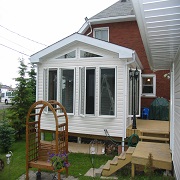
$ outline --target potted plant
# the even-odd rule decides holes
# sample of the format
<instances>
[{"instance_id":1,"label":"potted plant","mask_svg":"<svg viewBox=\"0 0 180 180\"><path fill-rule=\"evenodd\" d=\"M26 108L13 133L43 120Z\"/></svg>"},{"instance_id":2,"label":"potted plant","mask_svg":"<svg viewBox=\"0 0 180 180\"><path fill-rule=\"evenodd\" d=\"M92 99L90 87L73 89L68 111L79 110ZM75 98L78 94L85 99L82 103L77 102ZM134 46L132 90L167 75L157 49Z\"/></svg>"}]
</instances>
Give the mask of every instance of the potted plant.
<instances>
[{"instance_id":1,"label":"potted plant","mask_svg":"<svg viewBox=\"0 0 180 180\"><path fill-rule=\"evenodd\" d=\"M63 168L69 167L70 165L67 160L68 154L64 153L54 154L56 153L49 153L49 157L48 161L52 163L52 167L53 166L55 171L57 171Z\"/></svg>"}]
</instances>

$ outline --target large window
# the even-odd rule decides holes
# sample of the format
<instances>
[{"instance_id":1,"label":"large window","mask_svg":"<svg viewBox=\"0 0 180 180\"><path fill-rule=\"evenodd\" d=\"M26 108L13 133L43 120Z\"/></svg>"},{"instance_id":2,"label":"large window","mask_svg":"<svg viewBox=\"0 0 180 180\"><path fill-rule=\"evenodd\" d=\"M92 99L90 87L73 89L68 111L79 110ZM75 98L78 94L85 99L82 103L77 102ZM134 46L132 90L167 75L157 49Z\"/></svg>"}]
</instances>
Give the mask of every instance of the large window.
<instances>
[{"instance_id":1,"label":"large window","mask_svg":"<svg viewBox=\"0 0 180 180\"><path fill-rule=\"evenodd\" d=\"M100 87L100 115L115 115L115 68L101 68L100 71L100 78L101 82Z\"/></svg>"},{"instance_id":2,"label":"large window","mask_svg":"<svg viewBox=\"0 0 180 180\"><path fill-rule=\"evenodd\" d=\"M128 108L129 112L128 112L131 117L132 115L133 117L134 113L138 116L140 116L140 82L141 84L140 79L140 77L141 71L136 69L137 70L133 69L129 69L129 74L128 78L129 77L128 81L129 89L128 87L129 93L129 104Z\"/></svg>"},{"instance_id":3,"label":"large window","mask_svg":"<svg viewBox=\"0 0 180 180\"><path fill-rule=\"evenodd\" d=\"M95 34L93 34L96 39L104 40L105 41L109 41L109 29L104 27L105 28L94 28L94 32L93 33Z\"/></svg>"},{"instance_id":4,"label":"large window","mask_svg":"<svg viewBox=\"0 0 180 180\"><path fill-rule=\"evenodd\" d=\"M143 74L142 77L142 96L147 96L152 97L156 96L156 76L153 74Z\"/></svg>"},{"instance_id":5,"label":"large window","mask_svg":"<svg viewBox=\"0 0 180 180\"><path fill-rule=\"evenodd\" d=\"M55 69L51 68L49 69L44 69L43 92L44 100L48 101L49 100L55 100L60 101L65 108L67 113L73 113L73 109L74 91L74 69ZM46 110L47 111L48 111L47 107ZM59 73L59 77L58 75Z\"/></svg>"},{"instance_id":6,"label":"large window","mask_svg":"<svg viewBox=\"0 0 180 180\"><path fill-rule=\"evenodd\" d=\"M67 112L69 113L73 113L73 102L74 80L74 70L70 69L62 69L61 72L61 77L60 75L61 80L60 89L60 96L62 104L66 109Z\"/></svg>"},{"instance_id":7,"label":"large window","mask_svg":"<svg viewBox=\"0 0 180 180\"><path fill-rule=\"evenodd\" d=\"M80 114L82 115L89 114L94 115L95 107L95 69L93 68L87 68L83 67L85 68L80 68L80 86L81 84L80 93Z\"/></svg>"}]
</instances>

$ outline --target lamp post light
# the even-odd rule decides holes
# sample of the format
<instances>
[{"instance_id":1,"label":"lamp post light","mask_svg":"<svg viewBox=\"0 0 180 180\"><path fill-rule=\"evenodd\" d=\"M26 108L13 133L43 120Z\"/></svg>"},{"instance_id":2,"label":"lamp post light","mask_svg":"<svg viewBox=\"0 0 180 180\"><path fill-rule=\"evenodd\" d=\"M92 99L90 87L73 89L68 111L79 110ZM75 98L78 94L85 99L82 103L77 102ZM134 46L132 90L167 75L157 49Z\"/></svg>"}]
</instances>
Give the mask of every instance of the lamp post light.
<instances>
[{"instance_id":1,"label":"lamp post light","mask_svg":"<svg viewBox=\"0 0 180 180\"><path fill-rule=\"evenodd\" d=\"M136 100L136 94L139 93L135 90L137 90L138 83L137 82L139 79L139 70L138 72L137 68L136 66L136 70L132 71L132 69L129 70L129 73L130 81L132 81L132 97L133 113L133 120L132 129L137 129L136 126L136 103L137 105Z\"/></svg>"}]
</instances>

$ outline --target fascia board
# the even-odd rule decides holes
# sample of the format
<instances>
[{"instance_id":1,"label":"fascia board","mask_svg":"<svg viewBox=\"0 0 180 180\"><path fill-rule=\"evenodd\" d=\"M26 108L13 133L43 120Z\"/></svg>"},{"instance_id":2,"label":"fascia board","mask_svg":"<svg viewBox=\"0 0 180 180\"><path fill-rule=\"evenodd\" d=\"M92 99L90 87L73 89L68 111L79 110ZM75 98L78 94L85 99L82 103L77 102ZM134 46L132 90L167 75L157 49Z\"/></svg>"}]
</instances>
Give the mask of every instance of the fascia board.
<instances>
[{"instance_id":1,"label":"fascia board","mask_svg":"<svg viewBox=\"0 0 180 180\"><path fill-rule=\"evenodd\" d=\"M86 43L87 44L101 48L105 50L107 50L118 53L119 54L119 58L132 58L133 50L120 46L107 42L103 41L87 36L76 33L74 34L73 34L50 46L38 52L30 57L30 61L33 63L39 63L41 58L69 44L77 41L78 42Z\"/></svg>"}]
</instances>

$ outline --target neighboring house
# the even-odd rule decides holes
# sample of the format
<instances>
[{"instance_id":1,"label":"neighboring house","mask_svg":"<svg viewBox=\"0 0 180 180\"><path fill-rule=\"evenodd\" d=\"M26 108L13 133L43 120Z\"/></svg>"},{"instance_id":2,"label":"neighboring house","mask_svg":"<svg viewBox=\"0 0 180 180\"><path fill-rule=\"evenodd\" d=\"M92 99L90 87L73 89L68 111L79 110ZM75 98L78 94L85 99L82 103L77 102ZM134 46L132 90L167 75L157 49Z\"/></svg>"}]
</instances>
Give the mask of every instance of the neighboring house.
<instances>
[{"instance_id":1,"label":"neighboring house","mask_svg":"<svg viewBox=\"0 0 180 180\"><path fill-rule=\"evenodd\" d=\"M171 89L170 108L170 148L172 152L172 157L174 168L173 168L176 179L180 179L180 132L180 29L180 1L178 0L157 1L147 0L132 0L138 23L143 41L151 68L157 70L165 69L170 70L170 84ZM163 90L166 91L166 89Z\"/></svg>"},{"instance_id":2,"label":"neighboring house","mask_svg":"<svg viewBox=\"0 0 180 180\"><path fill-rule=\"evenodd\" d=\"M150 68L143 44L134 13L132 3L124 0L116 3L91 18L86 20L85 24L81 27L78 33L73 34L42 50L31 56L30 61L37 64L37 100L46 100L55 99L61 102L65 107L69 116L69 133L78 136L83 135L87 137L89 135L104 136L104 129L108 129L109 133L114 137L126 138L126 127L131 124L132 110L131 103L132 105L131 88L129 74L130 68L134 69L137 67L140 72L138 84L138 92L136 98L138 102L136 111L139 118L140 116L141 107L149 107L152 101L157 97L163 97L170 100L169 85L170 83L168 79L164 78L164 74L168 74L169 70L153 71ZM52 120L48 110L44 115L44 120L42 124L43 129L52 129Z\"/></svg>"}]
</instances>

